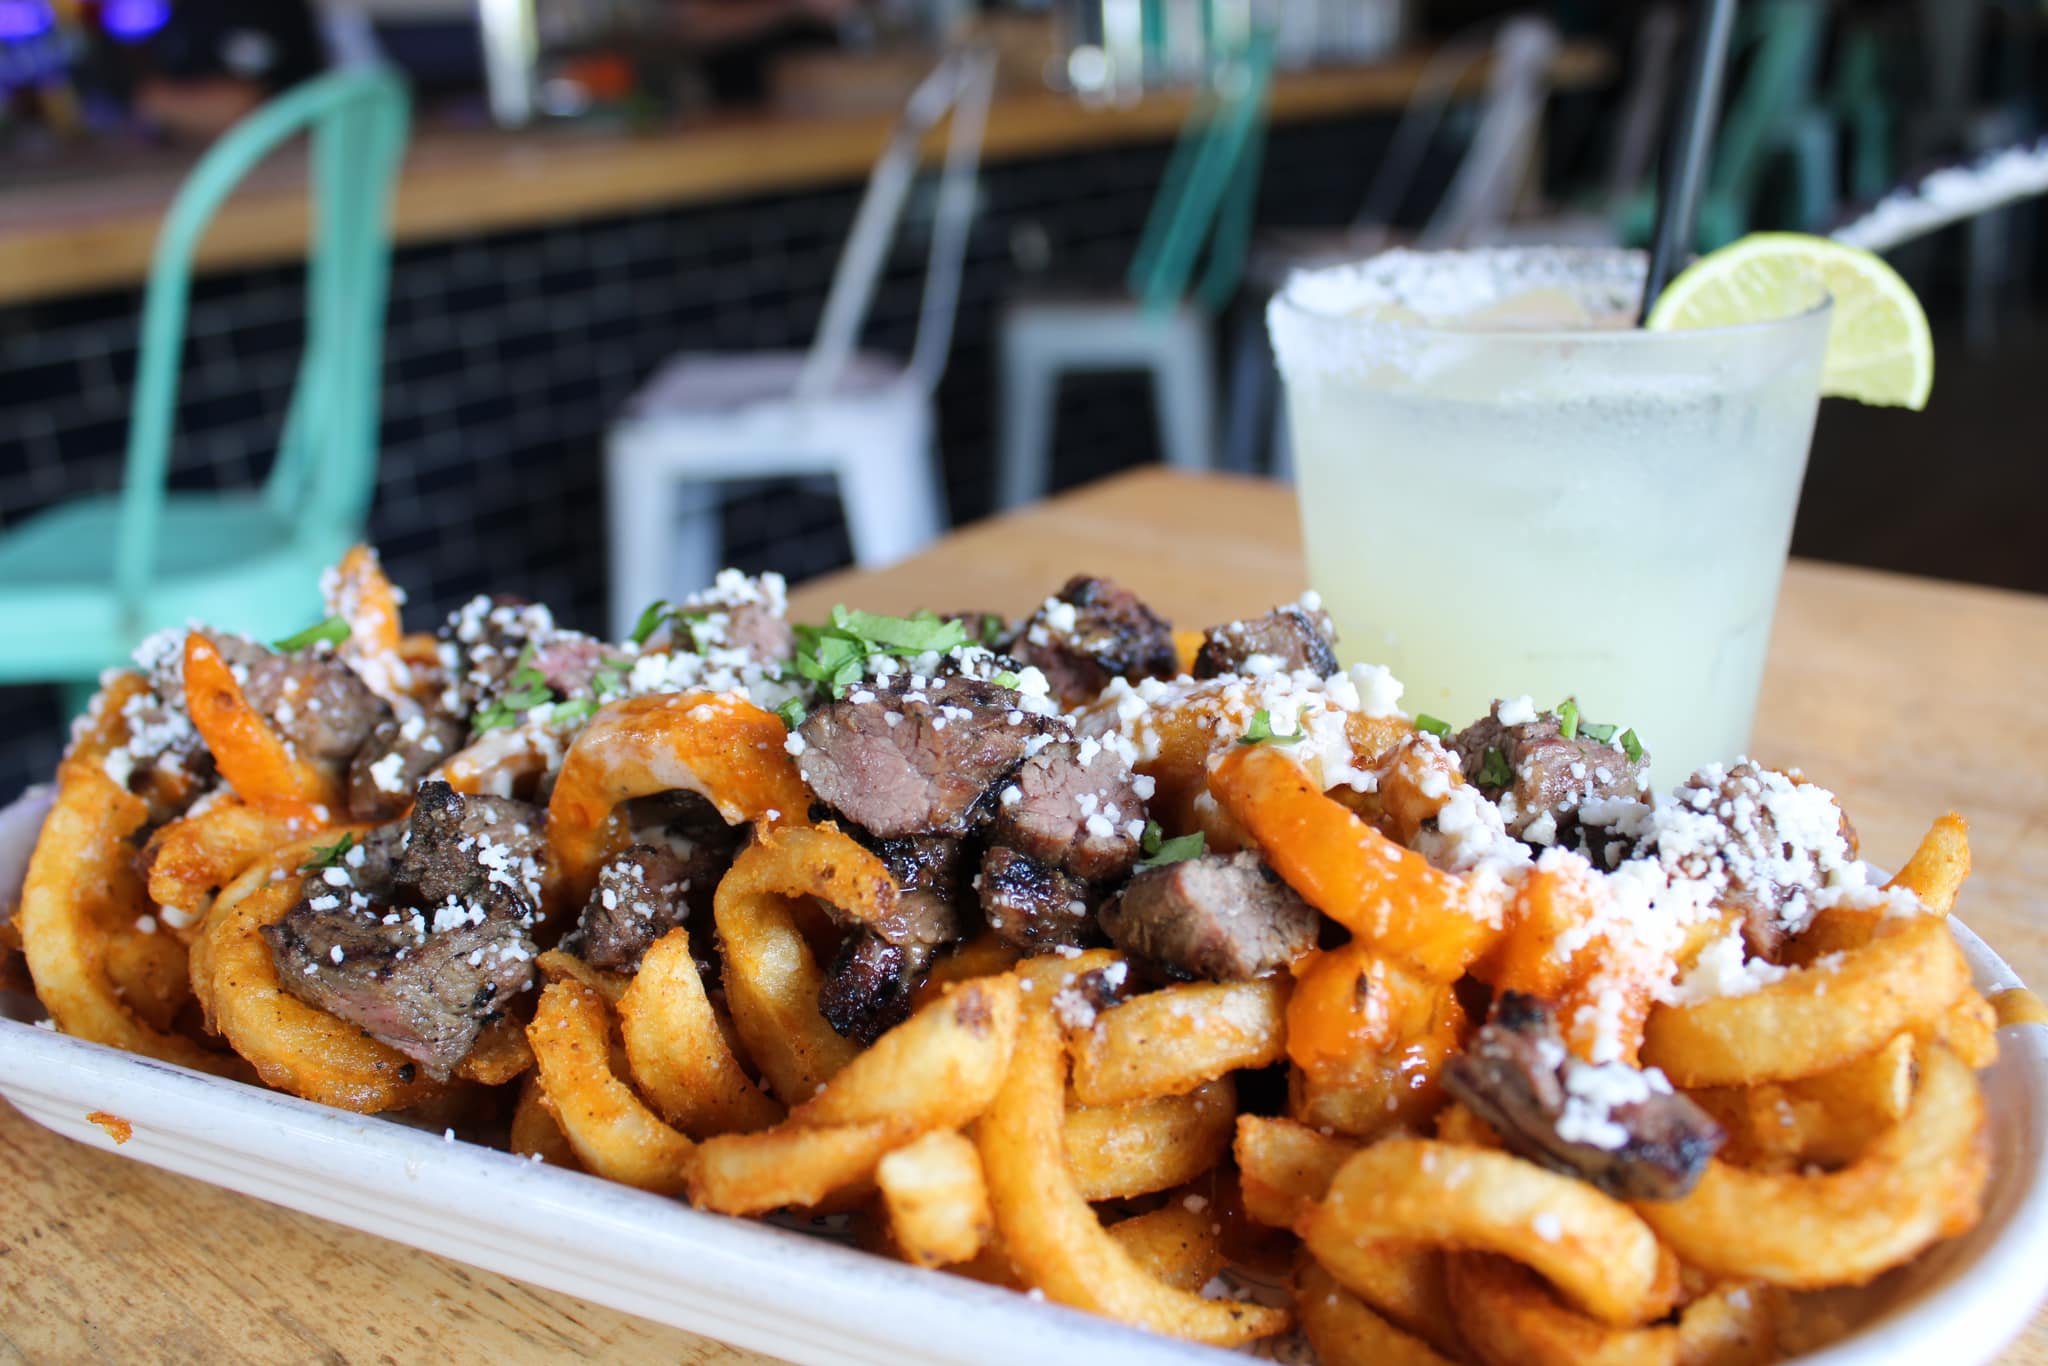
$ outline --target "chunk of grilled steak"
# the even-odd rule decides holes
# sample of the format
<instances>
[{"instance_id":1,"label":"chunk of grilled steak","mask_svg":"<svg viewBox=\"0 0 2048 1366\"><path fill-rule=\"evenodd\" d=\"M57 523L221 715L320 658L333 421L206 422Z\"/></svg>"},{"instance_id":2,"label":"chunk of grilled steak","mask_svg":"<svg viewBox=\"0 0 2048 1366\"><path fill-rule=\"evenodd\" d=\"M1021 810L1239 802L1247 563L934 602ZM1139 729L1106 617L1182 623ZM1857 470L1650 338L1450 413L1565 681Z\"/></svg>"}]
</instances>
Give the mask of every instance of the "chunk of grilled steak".
<instances>
[{"instance_id":1,"label":"chunk of grilled steak","mask_svg":"<svg viewBox=\"0 0 2048 1366\"><path fill-rule=\"evenodd\" d=\"M1140 871L1100 915L1101 926L1115 945L1193 976L1225 981L1248 980L1285 966L1317 945L1319 914L1251 853L1211 854Z\"/></svg>"},{"instance_id":2,"label":"chunk of grilled steak","mask_svg":"<svg viewBox=\"0 0 2048 1366\"><path fill-rule=\"evenodd\" d=\"M1490 1022L1478 1032L1466 1053L1449 1061L1443 1075L1449 1092L1498 1130L1511 1150L1553 1170L1580 1178L1625 1201L1679 1199L1691 1190L1726 1137L1716 1122L1654 1069L1639 1070L1617 1061L1594 1066L1569 1055L1548 1006L1532 997L1508 991L1495 1002Z\"/></svg>"},{"instance_id":3,"label":"chunk of grilled steak","mask_svg":"<svg viewBox=\"0 0 2048 1366\"><path fill-rule=\"evenodd\" d=\"M820 991L819 1008L834 1031L868 1046L909 1015L911 996L934 951L925 944L893 945L868 929L858 929L848 935L832 961ZM801 1098L786 1098L791 1104Z\"/></svg>"},{"instance_id":4,"label":"chunk of grilled steak","mask_svg":"<svg viewBox=\"0 0 2048 1366\"><path fill-rule=\"evenodd\" d=\"M315 878L307 883L309 895L277 922L263 929L282 988L298 999L350 1023L416 1061L433 1080L445 1080L469 1052L482 1028L500 1015L506 1002L532 982L534 946L516 920L504 914L435 930L410 913L385 914L381 907L358 911Z\"/></svg>"},{"instance_id":5,"label":"chunk of grilled steak","mask_svg":"<svg viewBox=\"0 0 2048 1366\"><path fill-rule=\"evenodd\" d=\"M309 649L281 654L267 654L249 667L242 687L249 704L270 719L280 736L292 744L301 756L332 764L347 763L382 720L391 715L390 708L336 655Z\"/></svg>"},{"instance_id":6,"label":"chunk of grilled steak","mask_svg":"<svg viewBox=\"0 0 2048 1366\"><path fill-rule=\"evenodd\" d=\"M984 854L976 884L983 916L989 928L1002 939L1028 952L1083 945L1096 937L1091 914L1091 893L1086 883L1011 848L991 846Z\"/></svg>"},{"instance_id":7,"label":"chunk of grilled steak","mask_svg":"<svg viewBox=\"0 0 2048 1366\"><path fill-rule=\"evenodd\" d=\"M872 847L901 888L892 913L868 927L893 944L934 947L958 941L962 931L957 908L965 856L961 841L933 836L910 836L896 839L874 841Z\"/></svg>"},{"instance_id":8,"label":"chunk of grilled steak","mask_svg":"<svg viewBox=\"0 0 2048 1366\"><path fill-rule=\"evenodd\" d=\"M1147 810L1129 766L1117 752L1089 739L1056 742L1024 762L999 793L992 839L1087 881L1117 881L1126 876L1139 857Z\"/></svg>"},{"instance_id":9,"label":"chunk of grilled steak","mask_svg":"<svg viewBox=\"0 0 2048 1366\"><path fill-rule=\"evenodd\" d=\"M986 821L993 803L992 788L1025 758L1031 740L1063 723L1015 709L1015 694L994 684L956 675L940 679L899 679L888 686L855 689L847 698L816 708L798 728L804 747L798 758L799 772L820 800L872 834L887 839L919 834L961 837Z\"/></svg>"},{"instance_id":10,"label":"chunk of grilled steak","mask_svg":"<svg viewBox=\"0 0 2048 1366\"><path fill-rule=\"evenodd\" d=\"M1582 731L1568 739L1562 736L1559 716L1549 712L1510 725L1499 720L1501 704L1497 701L1488 716L1459 732L1450 743L1460 758L1463 774L1499 805L1506 828L1517 837L1538 845L1570 843L1578 825L1578 810L1589 799L1639 798L1647 786L1648 756L1633 761L1618 745L1593 739ZM1497 750L1512 776L1508 783L1484 783L1487 750Z\"/></svg>"},{"instance_id":11,"label":"chunk of grilled steak","mask_svg":"<svg viewBox=\"0 0 2048 1366\"><path fill-rule=\"evenodd\" d=\"M574 931L563 945L596 968L626 972L636 971L646 951L668 931L684 923L690 910L688 896L692 883L688 863L671 848L637 843L604 864Z\"/></svg>"},{"instance_id":12,"label":"chunk of grilled steak","mask_svg":"<svg viewBox=\"0 0 2048 1366\"><path fill-rule=\"evenodd\" d=\"M538 903L544 848L544 809L510 798L458 794L444 781L428 781L418 787L403 852L396 870L397 894L404 903L429 911L445 903L499 902L508 897L522 901L529 912Z\"/></svg>"},{"instance_id":13,"label":"chunk of grilled steak","mask_svg":"<svg viewBox=\"0 0 2048 1366\"><path fill-rule=\"evenodd\" d=\"M726 648L744 650L757 664L768 665L789 659L796 653L794 630L785 619L762 603L741 603L731 608L724 632Z\"/></svg>"},{"instance_id":14,"label":"chunk of grilled steak","mask_svg":"<svg viewBox=\"0 0 2048 1366\"><path fill-rule=\"evenodd\" d=\"M390 716L380 721L350 763L348 788L350 814L359 821L382 821L397 817L411 804L416 787L426 775L463 747L467 734L467 724L451 716L435 713L415 716L401 722Z\"/></svg>"},{"instance_id":15,"label":"chunk of grilled steak","mask_svg":"<svg viewBox=\"0 0 2048 1366\"><path fill-rule=\"evenodd\" d=\"M1192 667L1194 677L1209 678L1224 674L1308 670L1325 677L1338 671L1340 666L1334 650L1335 630L1328 613L1319 608L1289 603L1261 616L1209 628Z\"/></svg>"},{"instance_id":16,"label":"chunk of grilled steak","mask_svg":"<svg viewBox=\"0 0 2048 1366\"><path fill-rule=\"evenodd\" d=\"M1151 611L1137 596L1109 580L1082 575L1069 579L1058 594L1024 622L1005 650L1020 663L1038 667L1046 676L1053 696L1066 708L1073 709L1092 699L1114 678L1174 677L1178 660L1169 623Z\"/></svg>"}]
</instances>

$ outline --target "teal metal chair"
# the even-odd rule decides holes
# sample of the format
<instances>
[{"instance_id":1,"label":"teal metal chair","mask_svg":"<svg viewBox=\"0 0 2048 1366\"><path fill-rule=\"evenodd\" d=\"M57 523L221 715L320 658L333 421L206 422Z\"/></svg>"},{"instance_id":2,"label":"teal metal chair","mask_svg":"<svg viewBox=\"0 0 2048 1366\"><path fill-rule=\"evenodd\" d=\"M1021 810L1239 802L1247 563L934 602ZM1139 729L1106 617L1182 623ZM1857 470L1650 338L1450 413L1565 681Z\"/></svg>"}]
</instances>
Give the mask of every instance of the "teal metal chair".
<instances>
[{"instance_id":1,"label":"teal metal chair","mask_svg":"<svg viewBox=\"0 0 2048 1366\"><path fill-rule=\"evenodd\" d=\"M388 209L407 134L409 106L403 84L387 70L371 68L324 75L286 92L239 123L210 148L181 188L160 230L145 298L122 491L54 506L0 533L0 680L86 686L150 630L197 617L267 640L295 631L320 614L319 573L363 533L375 476L384 311L389 264ZM300 131L309 131L313 230L307 275L306 339L277 454L261 490L170 494L167 486L194 250L219 207L257 162Z\"/></svg>"}]
</instances>

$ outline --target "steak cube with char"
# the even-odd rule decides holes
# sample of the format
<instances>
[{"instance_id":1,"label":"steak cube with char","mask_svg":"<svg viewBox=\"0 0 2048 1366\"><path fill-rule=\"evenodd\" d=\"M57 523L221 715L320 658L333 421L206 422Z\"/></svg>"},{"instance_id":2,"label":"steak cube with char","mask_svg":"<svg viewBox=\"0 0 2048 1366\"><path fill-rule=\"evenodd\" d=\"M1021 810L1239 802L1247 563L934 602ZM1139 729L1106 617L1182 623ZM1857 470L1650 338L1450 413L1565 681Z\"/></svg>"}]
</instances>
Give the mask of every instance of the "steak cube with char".
<instances>
[{"instance_id":1,"label":"steak cube with char","mask_svg":"<svg viewBox=\"0 0 2048 1366\"><path fill-rule=\"evenodd\" d=\"M863 687L810 713L800 728L799 773L821 801L872 834L884 838L924 835L964 836L988 819L994 785L1009 775L1032 749L1031 740L1064 724L1014 708L1015 694L994 684L956 675L932 680L914 676L870 689Z\"/></svg>"},{"instance_id":2,"label":"steak cube with char","mask_svg":"<svg viewBox=\"0 0 2048 1366\"><path fill-rule=\"evenodd\" d=\"M1548 1006L1531 996L1507 991L1495 1003L1490 1022L1478 1032L1466 1053L1451 1059L1443 1074L1447 1090L1500 1132L1510 1150L1553 1170L1583 1179L1615 1198L1625 1200L1674 1200L1688 1194L1726 1138L1716 1122L1654 1069L1643 1071L1615 1061L1596 1066L1569 1055Z\"/></svg>"},{"instance_id":3,"label":"steak cube with char","mask_svg":"<svg viewBox=\"0 0 2048 1366\"><path fill-rule=\"evenodd\" d=\"M438 779L419 785L395 879L397 895L407 904L429 911L444 904L499 904L515 900L529 916L540 901L545 813L541 808L514 799L460 794Z\"/></svg>"},{"instance_id":4,"label":"steak cube with char","mask_svg":"<svg viewBox=\"0 0 2048 1366\"><path fill-rule=\"evenodd\" d=\"M1562 736L1560 718L1553 712L1536 713L1523 702L1510 713L1519 719L1503 721L1503 708L1516 705L1496 702L1488 715L1457 734L1450 743L1460 758L1463 773L1490 799L1498 803L1507 830L1518 838L1539 846L1570 842L1564 837L1577 830L1579 809L1587 800L1637 799L1648 785L1648 756L1633 761L1619 745L1594 739L1582 731L1569 738ZM1497 750L1513 778L1506 784L1481 782L1488 750Z\"/></svg>"},{"instance_id":5,"label":"steak cube with char","mask_svg":"<svg viewBox=\"0 0 2048 1366\"><path fill-rule=\"evenodd\" d=\"M307 882L309 894L276 923L262 928L282 987L297 999L350 1023L416 1061L433 1080L446 1080L471 1049L481 1028L498 1017L507 1001L532 983L534 945L510 915L497 914L440 929L421 929L422 919L399 913L389 925L380 909L358 910L316 878Z\"/></svg>"},{"instance_id":6,"label":"steak cube with char","mask_svg":"<svg viewBox=\"0 0 2048 1366\"><path fill-rule=\"evenodd\" d=\"M1178 657L1169 625L1132 593L1107 579L1076 575L1024 623L1008 644L1006 653L1021 664L1038 667L1046 677L1053 697L1070 711L1094 699L1113 678L1172 678L1177 672Z\"/></svg>"},{"instance_id":7,"label":"steak cube with char","mask_svg":"<svg viewBox=\"0 0 2048 1366\"><path fill-rule=\"evenodd\" d=\"M410 805L419 782L462 747L467 737L467 725L454 717L439 713L418 715L401 722L391 716L381 720L349 764L348 783L350 815L364 822L394 819Z\"/></svg>"},{"instance_id":8,"label":"steak cube with char","mask_svg":"<svg viewBox=\"0 0 2048 1366\"><path fill-rule=\"evenodd\" d=\"M1087 884L1023 853L998 845L985 851L976 883L982 912L989 929L1005 941L1031 953L1059 947L1079 947L1096 937L1091 915L1091 894Z\"/></svg>"},{"instance_id":9,"label":"steak cube with char","mask_svg":"<svg viewBox=\"0 0 2048 1366\"><path fill-rule=\"evenodd\" d=\"M900 888L892 912L868 927L891 944L933 947L956 942L962 933L957 908L964 854L960 841L933 836L912 836L873 842L872 847Z\"/></svg>"},{"instance_id":10,"label":"steak cube with char","mask_svg":"<svg viewBox=\"0 0 2048 1366\"><path fill-rule=\"evenodd\" d=\"M1025 761L999 793L992 840L1089 882L1120 881L1138 860L1147 810L1130 767L1120 753L1092 738L1056 742Z\"/></svg>"},{"instance_id":11,"label":"steak cube with char","mask_svg":"<svg viewBox=\"0 0 2048 1366\"><path fill-rule=\"evenodd\" d=\"M1335 630L1329 615L1311 600L1279 607L1263 616L1209 628L1191 669L1195 678L1210 678L1225 674L1256 674L1308 670L1323 678L1338 671L1340 666L1334 650Z\"/></svg>"},{"instance_id":12,"label":"steak cube with char","mask_svg":"<svg viewBox=\"0 0 2048 1366\"><path fill-rule=\"evenodd\" d=\"M1208 854L1139 872L1100 915L1102 928L1115 945L1195 977L1224 981L1248 980L1285 966L1317 945L1319 913L1249 852L1232 855Z\"/></svg>"},{"instance_id":13,"label":"steak cube with char","mask_svg":"<svg viewBox=\"0 0 2048 1366\"><path fill-rule=\"evenodd\" d=\"M666 933L684 923L690 910L687 896L692 884L688 863L672 849L637 843L604 864L566 947L596 968L626 972L636 971L646 951Z\"/></svg>"},{"instance_id":14,"label":"steak cube with char","mask_svg":"<svg viewBox=\"0 0 2048 1366\"><path fill-rule=\"evenodd\" d=\"M242 691L252 706L270 719L281 737L290 742L302 757L335 764L347 763L392 711L338 656L309 649L285 654L266 654L248 668Z\"/></svg>"},{"instance_id":15,"label":"steak cube with char","mask_svg":"<svg viewBox=\"0 0 2048 1366\"><path fill-rule=\"evenodd\" d=\"M867 1046L908 1016L913 991L933 955L933 949L920 944L894 945L870 930L857 929L846 938L830 966L820 990L819 1009L834 1030ZM791 1105L803 1098L783 1097Z\"/></svg>"}]
</instances>

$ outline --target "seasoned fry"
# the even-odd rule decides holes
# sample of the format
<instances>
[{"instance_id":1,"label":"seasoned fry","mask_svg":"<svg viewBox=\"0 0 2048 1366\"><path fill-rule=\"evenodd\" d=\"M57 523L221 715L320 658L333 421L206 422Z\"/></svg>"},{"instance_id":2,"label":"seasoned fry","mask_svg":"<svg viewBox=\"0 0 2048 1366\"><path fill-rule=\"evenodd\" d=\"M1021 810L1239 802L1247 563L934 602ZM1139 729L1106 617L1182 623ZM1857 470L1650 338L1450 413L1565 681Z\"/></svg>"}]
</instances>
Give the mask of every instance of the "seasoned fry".
<instances>
[{"instance_id":1,"label":"seasoned fry","mask_svg":"<svg viewBox=\"0 0 2048 1366\"><path fill-rule=\"evenodd\" d=\"M1814 963L1745 995L1720 997L1689 1005L1656 1008L1648 1019L1643 1052L1644 1062L1661 1068L1680 1087L1713 1086L1797 1079L1837 1067L1876 1050L1897 1034L1936 1018L1958 999L1970 983L1968 966L1941 916L1921 916L1887 923L1891 932L1836 960Z\"/></svg>"},{"instance_id":2,"label":"seasoned fry","mask_svg":"<svg viewBox=\"0 0 2048 1366\"><path fill-rule=\"evenodd\" d=\"M1343 1288L1319 1263L1305 1256L1298 1260L1294 1284L1294 1304L1303 1329L1322 1366L1448 1366L1456 1357L1442 1355L1423 1340L1400 1330Z\"/></svg>"},{"instance_id":3,"label":"seasoned fry","mask_svg":"<svg viewBox=\"0 0 2048 1366\"><path fill-rule=\"evenodd\" d=\"M527 1035L535 1054L543 1102L582 1165L596 1175L661 1194L677 1194L691 1175L696 1150L690 1140L661 1122L612 1070L608 1010L603 996L575 981L563 980L546 985Z\"/></svg>"},{"instance_id":4,"label":"seasoned fry","mask_svg":"<svg viewBox=\"0 0 2048 1366\"><path fill-rule=\"evenodd\" d=\"M1731 1146L1721 1156L1740 1165L1774 1167L1813 1163L1836 1167L1856 1160L1872 1139L1906 1115L1912 1096L1915 1047L1913 1035L1901 1034L1873 1054L1803 1080L1743 1087L1696 1089L1692 1094L1728 1131Z\"/></svg>"},{"instance_id":5,"label":"seasoned fry","mask_svg":"<svg viewBox=\"0 0 2048 1366\"><path fill-rule=\"evenodd\" d=\"M1778 1352L1775 1317L1776 1299L1765 1287L1720 1286L1686 1306L1676 1324L1618 1329L1568 1308L1532 1273L1509 1259L1481 1254L1458 1254L1447 1259L1450 1291L1466 1309L1467 1337L1473 1350L1490 1366L1749 1366L1774 1359Z\"/></svg>"},{"instance_id":6,"label":"seasoned fry","mask_svg":"<svg viewBox=\"0 0 2048 1366\"><path fill-rule=\"evenodd\" d=\"M621 974L594 968L575 955L559 949L550 949L537 956L534 963L547 981L573 981L601 995L609 1005L616 1007L623 997L631 979Z\"/></svg>"},{"instance_id":7,"label":"seasoned fry","mask_svg":"<svg viewBox=\"0 0 2048 1366\"><path fill-rule=\"evenodd\" d=\"M1947 1050L1934 1045L1922 1060L1920 1087L1905 1118L1870 1144L1855 1165L1831 1174L1809 1175L1748 1171L1714 1160L1692 1193L1677 1201L1640 1203L1637 1211L1688 1264L1727 1278L1761 1280L1790 1288L1862 1283L1975 1221L1989 1170L1983 1101L1971 1073Z\"/></svg>"},{"instance_id":8,"label":"seasoned fry","mask_svg":"<svg viewBox=\"0 0 2048 1366\"><path fill-rule=\"evenodd\" d=\"M1327 1196L1304 1217L1298 1229L1311 1252L1347 1287L1357 1290L1355 1266L1360 1249L1380 1240L1459 1250L1493 1251L1521 1260L1545 1276L1576 1307L1607 1323L1625 1327L1654 1319L1670 1309L1678 1294L1678 1265L1631 1209L1582 1183L1506 1154L1415 1139L1387 1139L1359 1152L1340 1169ZM1560 1233L1556 1240L1529 1236L1538 1216Z\"/></svg>"},{"instance_id":9,"label":"seasoned fry","mask_svg":"<svg viewBox=\"0 0 2048 1366\"><path fill-rule=\"evenodd\" d=\"M1971 869L1971 854L1967 836L1968 822L1952 810L1936 821L1911 857L1886 886L1911 890L1930 913L1945 916L1952 911L1960 889Z\"/></svg>"},{"instance_id":10,"label":"seasoned fry","mask_svg":"<svg viewBox=\"0 0 2048 1366\"><path fill-rule=\"evenodd\" d=\"M547 1110L538 1076L530 1075L522 1083L509 1128L508 1147L513 1153L579 1172L584 1169L551 1113Z\"/></svg>"},{"instance_id":11,"label":"seasoned fry","mask_svg":"<svg viewBox=\"0 0 2048 1366\"><path fill-rule=\"evenodd\" d=\"M479 1033L470 1051L455 1068L455 1076L461 1080L488 1086L501 1086L518 1079L535 1066L535 1058L522 1027L509 1016L501 1016Z\"/></svg>"},{"instance_id":12,"label":"seasoned fry","mask_svg":"<svg viewBox=\"0 0 2048 1366\"><path fill-rule=\"evenodd\" d=\"M196 630L187 636L184 651L184 685L191 720L224 776L244 802L307 821L310 828L326 823L321 810L342 811L345 794L337 776L295 754L247 701L238 682L212 641Z\"/></svg>"},{"instance_id":13,"label":"seasoned fry","mask_svg":"<svg viewBox=\"0 0 2048 1366\"><path fill-rule=\"evenodd\" d=\"M1180 1200L1109 1226L1107 1231L1140 1270L1166 1284L1191 1294L1199 1292L1224 1266L1219 1224L1200 1197L1187 1197L1196 1203Z\"/></svg>"},{"instance_id":14,"label":"seasoned fry","mask_svg":"<svg viewBox=\"0 0 2048 1366\"><path fill-rule=\"evenodd\" d=\"M581 906L613 844L612 812L630 798L678 790L696 793L711 801L727 824L756 823L766 826L806 822L811 797L783 747L786 730L780 718L736 697L707 693L648 695L606 705L577 737L566 756L549 801L548 828L550 855L563 882L566 905Z\"/></svg>"},{"instance_id":15,"label":"seasoned fry","mask_svg":"<svg viewBox=\"0 0 2048 1366\"><path fill-rule=\"evenodd\" d=\"M919 1266L934 1267L970 1261L979 1254L993 1234L994 1225L977 1150L969 1139L952 1130L935 1130L881 1158L874 1175L894 1241L905 1259Z\"/></svg>"},{"instance_id":16,"label":"seasoned fry","mask_svg":"<svg viewBox=\"0 0 2048 1366\"><path fill-rule=\"evenodd\" d=\"M694 1138L769 1127L784 1118L785 1108L759 1090L733 1055L699 977L686 929L672 930L648 950L639 969L616 1002L623 1043L636 1084L671 1125Z\"/></svg>"},{"instance_id":17,"label":"seasoned fry","mask_svg":"<svg viewBox=\"0 0 2048 1366\"><path fill-rule=\"evenodd\" d=\"M1286 1010L1286 1051L1308 1083L1325 1092L1358 1087L1372 1092L1386 1123L1416 1122L1436 1104L1441 1091L1436 1078L1442 1062L1462 1045L1466 1015L1451 987L1430 981L1356 940L1342 948L1318 953L1304 964ZM1392 1107L1384 1103L1389 1094L1399 1097Z\"/></svg>"},{"instance_id":18,"label":"seasoned fry","mask_svg":"<svg viewBox=\"0 0 2048 1366\"><path fill-rule=\"evenodd\" d=\"M1285 1331L1290 1316L1284 1311L1244 1302L1206 1299L1178 1289L1146 1274L1103 1228L1077 1188L1067 1167L1063 1135L1064 1050L1053 1017L1035 1010L1025 1013L1008 1078L976 1135L1005 1256L1024 1280L1056 1301L1157 1331L1218 1345L1233 1345Z\"/></svg>"},{"instance_id":19,"label":"seasoned fry","mask_svg":"<svg viewBox=\"0 0 2048 1366\"><path fill-rule=\"evenodd\" d=\"M1292 1228L1309 1207L1322 1200L1341 1165L1358 1150L1358 1145L1292 1121L1244 1115L1237 1119L1233 1152L1241 1177L1246 1210L1254 1219L1273 1227Z\"/></svg>"},{"instance_id":20,"label":"seasoned fry","mask_svg":"<svg viewBox=\"0 0 2048 1366\"><path fill-rule=\"evenodd\" d=\"M218 891L253 863L291 839L313 833L303 820L229 799L164 825L150 839L142 855L148 871L148 897L158 906L158 917L182 943L197 938L200 926Z\"/></svg>"},{"instance_id":21,"label":"seasoned fry","mask_svg":"<svg viewBox=\"0 0 2048 1366\"><path fill-rule=\"evenodd\" d=\"M1184 1093L1233 1070L1267 1066L1284 1056L1287 983L1278 977L1247 983L1196 983L1175 985L1141 995L1098 1015L1093 1026L1073 1035L1073 1083L1076 1096L1087 1105L1108 1105Z\"/></svg>"},{"instance_id":22,"label":"seasoned fry","mask_svg":"<svg viewBox=\"0 0 2048 1366\"><path fill-rule=\"evenodd\" d=\"M1236 1111L1236 1087L1227 1075L1182 1096L1169 1096L1105 1106L1081 1105L1068 1109L1063 1134L1075 1181L1089 1202L1147 1194L1185 1184L1215 1166L1229 1148Z\"/></svg>"}]
</instances>

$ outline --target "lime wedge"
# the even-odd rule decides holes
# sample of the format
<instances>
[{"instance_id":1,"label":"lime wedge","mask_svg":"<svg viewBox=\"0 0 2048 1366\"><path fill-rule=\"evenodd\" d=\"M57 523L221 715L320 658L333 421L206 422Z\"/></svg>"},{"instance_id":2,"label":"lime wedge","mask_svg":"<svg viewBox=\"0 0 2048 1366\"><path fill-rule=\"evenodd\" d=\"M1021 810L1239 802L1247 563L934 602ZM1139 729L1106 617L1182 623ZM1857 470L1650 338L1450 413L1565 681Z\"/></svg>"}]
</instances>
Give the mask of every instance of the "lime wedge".
<instances>
[{"instance_id":1,"label":"lime wedge","mask_svg":"<svg viewBox=\"0 0 2048 1366\"><path fill-rule=\"evenodd\" d=\"M1792 233L1764 233L1747 236L1698 260L1677 276L1659 297L1644 324L1649 330L1675 330L1736 325L1781 317L1802 307L1811 282L1818 279L1833 297L1833 307L1821 393L1874 405L1924 409L1932 386L1934 363L1931 335L1923 308L1906 282L1876 254L1822 238Z\"/></svg>"}]
</instances>

